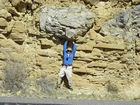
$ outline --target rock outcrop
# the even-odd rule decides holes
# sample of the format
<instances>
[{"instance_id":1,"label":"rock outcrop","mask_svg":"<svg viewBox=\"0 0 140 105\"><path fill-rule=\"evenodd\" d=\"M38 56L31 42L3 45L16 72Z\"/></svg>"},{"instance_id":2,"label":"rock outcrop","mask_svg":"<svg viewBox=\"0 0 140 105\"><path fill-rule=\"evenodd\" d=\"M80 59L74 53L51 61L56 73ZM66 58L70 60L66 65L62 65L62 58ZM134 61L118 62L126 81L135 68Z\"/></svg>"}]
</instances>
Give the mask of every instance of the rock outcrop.
<instances>
[{"instance_id":1,"label":"rock outcrop","mask_svg":"<svg viewBox=\"0 0 140 105\"><path fill-rule=\"evenodd\" d=\"M124 39L125 40L132 40L136 38L137 37L139 37L140 31L140 25L139 27L140 21L140 5L135 6L133 9L126 10L122 12L121 12L116 16L112 19L107 22L101 29L100 33L106 35L110 35L119 37Z\"/></svg>"},{"instance_id":2,"label":"rock outcrop","mask_svg":"<svg viewBox=\"0 0 140 105\"><path fill-rule=\"evenodd\" d=\"M40 17L40 26L42 30L49 32L57 36L72 38L85 35L85 34L92 26L94 22L93 19L93 13L92 13L84 6L77 6L65 7L43 6L42 8L41 6Z\"/></svg>"},{"instance_id":3,"label":"rock outcrop","mask_svg":"<svg viewBox=\"0 0 140 105\"><path fill-rule=\"evenodd\" d=\"M86 93L84 89L96 90L90 94L106 96L104 93L115 92L128 99L139 98L140 76L140 39L136 35L139 31L139 0L102 0L101 1L97 0L76 0L0 0L0 92L2 92L1 96L12 95L28 97L35 96L43 97L44 92L49 82L47 81L49 77L52 77L51 82L56 82L59 69L61 68L63 52L63 45L66 38L70 38L76 41L77 47L73 65L73 78L74 94L80 94L80 92ZM67 13L69 8L71 13ZM125 39L134 39L132 40L123 40ZM115 87L111 85L115 83ZM55 18L52 16L57 15Z\"/></svg>"}]
</instances>

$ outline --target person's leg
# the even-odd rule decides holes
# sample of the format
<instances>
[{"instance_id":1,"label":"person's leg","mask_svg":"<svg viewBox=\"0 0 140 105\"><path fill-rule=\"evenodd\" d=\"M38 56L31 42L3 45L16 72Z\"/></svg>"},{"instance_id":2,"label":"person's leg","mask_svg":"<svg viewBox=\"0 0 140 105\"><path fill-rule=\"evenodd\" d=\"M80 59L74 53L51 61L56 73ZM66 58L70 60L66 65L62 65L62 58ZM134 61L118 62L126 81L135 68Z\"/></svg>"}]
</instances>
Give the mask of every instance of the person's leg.
<instances>
[{"instance_id":1,"label":"person's leg","mask_svg":"<svg viewBox=\"0 0 140 105\"><path fill-rule=\"evenodd\" d=\"M72 66L68 66L70 67L67 67L66 71L65 69L66 76L68 80L69 87L72 91L73 90L72 87Z\"/></svg>"},{"instance_id":2,"label":"person's leg","mask_svg":"<svg viewBox=\"0 0 140 105\"><path fill-rule=\"evenodd\" d=\"M65 72L65 67L63 66L60 70L60 72L58 74L58 79L56 88L60 88L60 83L61 85L62 78L65 74L64 70Z\"/></svg>"}]
</instances>

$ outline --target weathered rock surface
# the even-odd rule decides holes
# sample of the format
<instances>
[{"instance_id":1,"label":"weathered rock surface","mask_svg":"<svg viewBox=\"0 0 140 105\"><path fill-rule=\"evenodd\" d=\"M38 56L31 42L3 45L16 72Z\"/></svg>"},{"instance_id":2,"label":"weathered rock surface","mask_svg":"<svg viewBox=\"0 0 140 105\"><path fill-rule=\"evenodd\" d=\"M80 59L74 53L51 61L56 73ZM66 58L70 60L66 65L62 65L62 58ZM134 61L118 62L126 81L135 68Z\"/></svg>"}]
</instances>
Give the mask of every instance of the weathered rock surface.
<instances>
[{"instance_id":1,"label":"weathered rock surface","mask_svg":"<svg viewBox=\"0 0 140 105\"><path fill-rule=\"evenodd\" d=\"M69 38L81 36L85 35L85 34L92 26L94 22L92 18L93 18L93 13L92 13L84 6L79 6L63 7L46 6L42 6L44 7L41 7L40 20L40 26L42 30L53 33L54 35L61 36L65 36Z\"/></svg>"},{"instance_id":2,"label":"weathered rock surface","mask_svg":"<svg viewBox=\"0 0 140 105\"><path fill-rule=\"evenodd\" d=\"M91 5L91 0L84 0L85 2L81 0L73 1L69 0L18 0L20 1L13 0L0 0L0 43L0 92L2 92L1 96L6 96L8 93L8 96L14 95L19 96L25 96L29 97L34 96L41 97L45 94L41 86L45 86L48 85L48 77L52 77L51 82L56 82L58 73L62 63L63 49L63 45L65 40L66 39L62 37L76 37L77 50L75 56L73 66L73 83L74 89L79 90L72 93L77 94L82 94L101 95L101 97L106 97L106 94L110 94L111 89L107 86L113 86L109 84L115 84L115 89L118 88L118 94L121 94L121 96L130 99L139 98L140 94L139 92L140 82L140 39L135 37L134 40L123 40L126 39L132 39L133 34L130 32L138 33L139 29L139 14L135 15L135 14L140 12L136 10L139 8L134 5L139 4L139 0L126 0L122 1L118 0L108 0L99 1ZM111 23L110 25L114 28L111 32L107 28L103 30L105 35L100 34L100 30L102 27L108 20L113 19L114 15L118 22L114 22L115 26ZM46 23L40 23L40 8L44 11L42 7L47 4L49 7L43 7L49 10L49 15L41 21ZM119 38L115 36L117 32L121 35L121 30L125 31L132 35L125 34L125 36L119 36L124 38ZM5 90L5 85L9 85L10 89L17 90L11 93L10 93L8 89ZM89 92L84 92L84 89L95 90L93 93ZM48 23L46 20L47 18L54 20ZM67 14L69 7L72 13L71 14ZM91 14L91 13L95 15L90 15L92 19L86 14ZM53 15L57 15L57 18L53 18L52 19ZM44 32L49 30L53 33ZM130 9L133 5L134 9ZM59 10L59 14L55 12ZM39 30L43 28L44 31ZM46 15L47 12L42 14ZM63 17L67 15L67 18ZM123 25L126 28L122 28ZM116 31L117 28L120 31ZM52 35L56 33L58 35ZM61 29L58 31L59 28L63 28ZM82 8L84 10L81 12ZM135 24L135 19L137 21ZM94 26L91 28L92 24ZM66 33L66 28L68 29ZM75 8L75 10L71 10ZM123 9L123 13L121 12ZM116 14L121 13L118 15Z\"/></svg>"},{"instance_id":3,"label":"weathered rock surface","mask_svg":"<svg viewBox=\"0 0 140 105\"><path fill-rule=\"evenodd\" d=\"M101 33L105 35L109 35L116 36L120 38L122 38L126 40L132 40L136 38L136 37L140 37L139 33L140 35L140 5L138 5L136 6L132 9L129 9L121 12L116 16L112 19L107 22L101 29L100 33Z\"/></svg>"}]
</instances>

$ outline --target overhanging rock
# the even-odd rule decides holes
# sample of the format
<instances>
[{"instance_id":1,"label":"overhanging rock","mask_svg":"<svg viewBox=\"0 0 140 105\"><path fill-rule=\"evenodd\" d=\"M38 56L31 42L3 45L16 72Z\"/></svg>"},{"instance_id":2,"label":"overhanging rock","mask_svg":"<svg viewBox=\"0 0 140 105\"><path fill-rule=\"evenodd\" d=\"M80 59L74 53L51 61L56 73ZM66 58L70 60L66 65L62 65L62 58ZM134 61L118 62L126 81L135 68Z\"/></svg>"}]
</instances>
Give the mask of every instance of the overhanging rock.
<instances>
[{"instance_id":1,"label":"overhanging rock","mask_svg":"<svg viewBox=\"0 0 140 105\"><path fill-rule=\"evenodd\" d=\"M41 30L51 33L57 36L71 38L75 38L75 37L84 35L92 26L94 21L93 20L93 13L91 13L85 6L81 6L63 7L59 7L51 6L45 5L47 6L42 6L40 12L40 26Z\"/></svg>"}]
</instances>

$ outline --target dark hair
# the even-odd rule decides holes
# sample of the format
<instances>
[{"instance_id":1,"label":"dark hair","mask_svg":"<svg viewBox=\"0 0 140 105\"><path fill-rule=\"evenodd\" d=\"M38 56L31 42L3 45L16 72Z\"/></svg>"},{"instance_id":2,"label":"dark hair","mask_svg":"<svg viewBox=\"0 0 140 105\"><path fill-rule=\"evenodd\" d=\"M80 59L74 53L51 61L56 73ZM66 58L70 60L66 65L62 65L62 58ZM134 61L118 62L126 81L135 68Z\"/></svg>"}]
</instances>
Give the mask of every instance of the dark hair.
<instances>
[{"instance_id":1,"label":"dark hair","mask_svg":"<svg viewBox=\"0 0 140 105\"><path fill-rule=\"evenodd\" d=\"M67 50L67 52L73 52L71 50Z\"/></svg>"}]
</instances>

